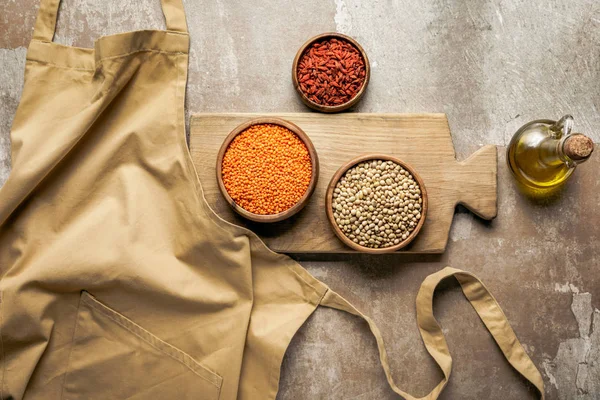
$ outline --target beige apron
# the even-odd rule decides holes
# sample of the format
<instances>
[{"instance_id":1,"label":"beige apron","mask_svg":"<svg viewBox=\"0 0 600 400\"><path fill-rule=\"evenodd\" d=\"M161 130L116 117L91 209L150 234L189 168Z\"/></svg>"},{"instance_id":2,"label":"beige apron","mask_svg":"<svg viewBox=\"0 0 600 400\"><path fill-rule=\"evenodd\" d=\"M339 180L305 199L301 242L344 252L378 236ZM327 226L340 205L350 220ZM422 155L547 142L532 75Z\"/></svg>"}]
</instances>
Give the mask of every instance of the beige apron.
<instances>
[{"instance_id":1,"label":"beige apron","mask_svg":"<svg viewBox=\"0 0 600 400\"><path fill-rule=\"evenodd\" d=\"M364 317L376 337L384 371L393 390L405 398L415 399L397 388L391 377L381 336L373 322L288 257L270 252L252 232L220 220L207 206L185 142L184 106L189 40L181 0L162 0L168 31L140 31L102 37L91 50L52 43L59 0L42 0L33 38L27 53L24 91L12 128L12 173L0 193L0 399L82 399L274 399L277 393L281 361L292 337L319 304ZM441 329L432 315L432 295L440 280L454 275L512 366L543 393L543 380L515 336L498 304L478 279L465 272L448 268L425 279L417 298L418 323L426 348L444 372L444 379L425 399L436 399L449 379L452 361Z\"/></svg>"}]
</instances>

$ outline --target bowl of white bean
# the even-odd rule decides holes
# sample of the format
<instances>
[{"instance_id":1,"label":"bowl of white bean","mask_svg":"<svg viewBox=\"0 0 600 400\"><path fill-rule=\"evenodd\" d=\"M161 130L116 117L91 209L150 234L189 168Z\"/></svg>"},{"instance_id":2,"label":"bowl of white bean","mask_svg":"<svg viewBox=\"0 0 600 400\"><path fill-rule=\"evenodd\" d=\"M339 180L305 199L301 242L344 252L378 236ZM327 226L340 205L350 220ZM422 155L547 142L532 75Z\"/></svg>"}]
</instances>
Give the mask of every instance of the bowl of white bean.
<instances>
[{"instance_id":1,"label":"bowl of white bean","mask_svg":"<svg viewBox=\"0 0 600 400\"><path fill-rule=\"evenodd\" d=\"M425 221L428 205L426 188L422 179L408 163L391 156L383 154L368 154L356 158L343 165L332 177L326 193L326 212L331 225L337 237L352 249L368 253L390 253L403 248L413 241L421 229Z\"/></svg>"}]
</instances>

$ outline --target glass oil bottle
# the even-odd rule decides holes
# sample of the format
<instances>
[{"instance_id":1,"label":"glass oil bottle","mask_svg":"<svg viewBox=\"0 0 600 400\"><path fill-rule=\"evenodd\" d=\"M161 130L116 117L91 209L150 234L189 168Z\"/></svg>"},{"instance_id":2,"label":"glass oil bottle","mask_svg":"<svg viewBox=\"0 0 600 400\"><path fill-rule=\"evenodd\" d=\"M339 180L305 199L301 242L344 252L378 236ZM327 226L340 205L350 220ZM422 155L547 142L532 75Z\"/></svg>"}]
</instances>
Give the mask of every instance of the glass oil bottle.
<instances>
[{"instance_id":1,"label":"glass oil bottle","mask_svg":"<svg viewBox=\"0 0 600 400\"><path fill-rule=\"evenodd\" d=\"M507 160L512 173L527 193L534 196L546 193L552 193L561 186L573 173L577 165L587 160L590 156L594 147L593 141L586 136L578 133L572 133L573 119L569 114L557 121L547 120L535 120L521 127L512 138L507 150Z\"/></svg>"}]
</instances>

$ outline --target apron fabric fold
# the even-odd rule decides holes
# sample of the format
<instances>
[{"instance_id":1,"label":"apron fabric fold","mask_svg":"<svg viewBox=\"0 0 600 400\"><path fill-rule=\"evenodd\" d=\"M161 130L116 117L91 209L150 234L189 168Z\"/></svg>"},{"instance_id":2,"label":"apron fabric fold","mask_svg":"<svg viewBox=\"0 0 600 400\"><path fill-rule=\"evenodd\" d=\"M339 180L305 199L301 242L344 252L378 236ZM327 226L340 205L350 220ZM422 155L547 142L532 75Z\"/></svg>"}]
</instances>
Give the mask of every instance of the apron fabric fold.
<instances>
[{"instance_id":1,"label":"apron fabric fold","mask_svg":"<svg viewBox=\"0 0 600 400\"><path fill-rule=\"evenodd\" d=\"M274 399L278 391L281 361L294 334L319 306L335 308L364 318L377 340L382 364L392 390L407 399L416 399L398 388L392 379L381 334L371 320L288 257L270 251L254 233L220 219L207 204L186 144L184 110L189 42L182 0L161 0L168 30L137 31L101 37L91 49L60 45L53 42L60 0L42 0L27 58L23 93L12 127L12 172L0 192L0 400L15 399L199 398L208 400ZM444 372L444 379L425 399L436 399L450 378L452 360L442 332L432 313L433 292L440 280L454 276L511 365L543 394L542 377L521 346L496 301L479 280L467 272L447 268L426 278L417 298L418 323L426 348Z\"/></svg>"}]
</instances>

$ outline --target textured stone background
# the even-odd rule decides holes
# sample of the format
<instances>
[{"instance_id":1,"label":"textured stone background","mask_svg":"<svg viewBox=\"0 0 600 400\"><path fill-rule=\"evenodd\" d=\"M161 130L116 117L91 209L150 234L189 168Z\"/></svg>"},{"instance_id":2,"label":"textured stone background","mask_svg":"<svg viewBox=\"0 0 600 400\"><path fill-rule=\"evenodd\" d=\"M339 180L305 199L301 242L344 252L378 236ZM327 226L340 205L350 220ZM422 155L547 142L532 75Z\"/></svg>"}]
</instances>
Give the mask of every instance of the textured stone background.
<instances>
[{"instance_id":1,"label":"textured stone background","mask_svg":"<svg viewBox=\"0 0 600 400\"><path fill-rule=\"evenodd\" d=\"M397 384L415 395L425 395L441 376L421 344L416 326L414 300L422 279L448 264L477 274L495 294L519 337L544 375L548 399L600 399L600 155L581 167L559 197L545 202L530 201L517 191L503 161L504 147L517 128L529 120L540 118L556 119L566 113L574 114L577 129L600 141L600 3L596 0L415 0L309 0L301 2L289 0L185 0L192 38L187 113L214 111L306 111L294 93L289 74L291 61L299 45L314 34L335 30L352 35L367 49L374 70L368 92L356 112L447 112L460 160L487 142L500 146L499 216L489 224L459 208L446 255L425 257L373 256L303 257L302 264L376 320L384 334ZM319 310L297 334L284 361L279 399L395 399L378 364L374 341L361 321L331 310ZM535 398L534 392L510 368L455 283L447 283L436 298L436 313L445 331L455 361L453 375L442 399L514 399ZM0 5L0 184L10 172L10 127L20 96L26 50L39 0L4 0ZM64 44L90 47L97 36L136 29L164 27L158 0L64 0L56 40Z\"/></svg>"}]
</instances>

